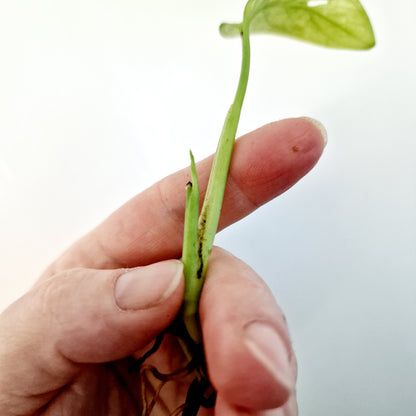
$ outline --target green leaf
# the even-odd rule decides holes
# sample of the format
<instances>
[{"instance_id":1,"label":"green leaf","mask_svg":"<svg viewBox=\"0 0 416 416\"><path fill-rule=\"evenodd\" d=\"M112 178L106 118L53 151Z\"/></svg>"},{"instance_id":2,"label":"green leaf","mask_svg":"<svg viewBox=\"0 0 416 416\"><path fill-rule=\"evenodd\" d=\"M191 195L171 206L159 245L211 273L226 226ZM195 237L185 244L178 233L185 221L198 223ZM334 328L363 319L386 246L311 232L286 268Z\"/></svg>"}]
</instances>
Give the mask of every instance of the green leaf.
<instances>
[{"instance_id":1,"label":"green leaf","mask_svg":"<svg viewBox=\"0 0 416 416\"><path fill-rule=\"evenodd\" d=\"M369 49L375 45L374 35L370 21L360 2L355 0L249 0L246 6L244 14L244 26L248 26L251 33L272 33L286 36L328 47L350 49ZM222 36L234 36L241 32L241 24L223 24L220 28Z\"/></svg>"}]
</instances>

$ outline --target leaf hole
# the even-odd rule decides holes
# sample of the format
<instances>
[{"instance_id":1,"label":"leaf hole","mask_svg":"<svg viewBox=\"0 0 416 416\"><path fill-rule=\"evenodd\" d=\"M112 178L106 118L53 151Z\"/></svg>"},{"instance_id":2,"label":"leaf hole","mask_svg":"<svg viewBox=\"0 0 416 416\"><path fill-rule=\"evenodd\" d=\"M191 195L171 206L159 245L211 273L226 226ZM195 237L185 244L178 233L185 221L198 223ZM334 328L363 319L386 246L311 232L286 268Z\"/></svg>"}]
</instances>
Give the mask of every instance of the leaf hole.
<instances>
[{"instance_id":1,"label":"leaf hole","mask_svg":"<svg viewBox=\"0 0 416 416\"><path fill-rule=\"evenodd\" d=\"M315 7L319 6L326 5L328 4L328 0L310 0L307 2L307 6L310 7Z\"/></svg>"}]
</instances>

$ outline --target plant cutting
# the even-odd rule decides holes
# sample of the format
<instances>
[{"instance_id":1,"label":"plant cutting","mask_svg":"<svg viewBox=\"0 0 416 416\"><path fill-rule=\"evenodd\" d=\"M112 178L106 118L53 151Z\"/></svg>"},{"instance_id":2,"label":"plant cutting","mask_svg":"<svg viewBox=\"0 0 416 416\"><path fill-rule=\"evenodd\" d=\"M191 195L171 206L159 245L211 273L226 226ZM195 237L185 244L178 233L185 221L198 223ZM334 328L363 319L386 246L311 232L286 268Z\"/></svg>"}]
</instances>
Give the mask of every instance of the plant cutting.
<instances>
[{"instance_id":1,"label":"plant cutting","mask_svg":"<svg viewBox=\"0 0 416 416\"><path fill-rule=\"evenodd\" d=\"M185 285L183 304L180 313L168 330L160 335L152 348L134 364L142 376L142 385L143 416L150 415L164 385L170 380L175 380L179 377L192 377L185 404L166 414L188 416L196 416L200 407L213 407L215 403L215 392L210 383L206 369L198 311L199 300L219 220L233 147L249 77L250 59L250 34L273 34L285 36L331 48L366 50L372 48L375 44L374 34L368 17L359 0L249 0L246 4L241 23L224 23L220 25L220 34L225 37L239 37L242 42L242 60L240 76L234 100L227 114L214 158L205 196L201 210L199 210L199 187L194 158L191 152L191 179L187 185L182 261L184 265ZM166 332L175 337L186 359L186 366L171 374L162 374L154 367L146 364L146 360L157 351ZM144 387L149 384L148 373L161 382L153 392L149 400Z\"/></svg>"}]
</instances>

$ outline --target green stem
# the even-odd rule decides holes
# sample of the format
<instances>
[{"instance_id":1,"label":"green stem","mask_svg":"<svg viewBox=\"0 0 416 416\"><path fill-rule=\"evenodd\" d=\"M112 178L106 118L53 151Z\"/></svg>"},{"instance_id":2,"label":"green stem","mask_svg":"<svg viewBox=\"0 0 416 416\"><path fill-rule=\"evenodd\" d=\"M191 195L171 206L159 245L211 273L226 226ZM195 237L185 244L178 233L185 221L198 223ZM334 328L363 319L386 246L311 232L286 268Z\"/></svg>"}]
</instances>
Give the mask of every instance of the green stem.
<instances>
[{"instance_id":1,"label":"green stem","mask_svg":"<svg viewBox=\"0 0 416 416\"><path fill-rule=\"evenodd\" d=\"M185 211L183 244L182 255L182 261L184 265L185 287L181 314L188 333L195 343L200 343L201 339L201 334L199 322L197 318L199 297L202 287L202 279L196 278L200 269L200 258L198 254L199 247L198 238L199 193L199 188L195 162L191 151L190 153L191 161L191 180L187 185L187 191Z\"/></svg>"},{"instance_id":2,"label":"green stem","mask_svg":"<svg viewBox=\"0 0 416 416\"><path fill-rule=\"evenodd\" d=\"M215 155L204 201L199 219L198 230L198 238L200 246L199 252L202 268L201 273L199 277L204 278L209 258L218 226L225 188L234 144L242 107L246 91L249 76L250 60L250 47L248 27L242 26L242 62L239 82L233 103L230 108L226 118Z\"/></svg>"},{"instance_id":3,"label":"green stem","mask_svg":"<svg viewBox=\"0 0 416 416\"><path fill-rule=\"evenodd\" d=\"M196 206L190 203L193 192L188 188L184 241L184 250L187 254L182 260L185 266L185 292L182 313L183 320L190 336L196 344L201 343L201 335L199 323L198 309L200 296L209 258L218 226L231 158L234 143L248 81L250 62L250 48L248 27L241 25L242 47L242 62L239 82L233 103L228 111L215 155L204 201L198 221L191 225L187 224L188 216L194 218ZM193 184L197 181L195 168L192 161L191 168ZM197 237L194 230L197 226Z\"/></svg>"}]
</instances>

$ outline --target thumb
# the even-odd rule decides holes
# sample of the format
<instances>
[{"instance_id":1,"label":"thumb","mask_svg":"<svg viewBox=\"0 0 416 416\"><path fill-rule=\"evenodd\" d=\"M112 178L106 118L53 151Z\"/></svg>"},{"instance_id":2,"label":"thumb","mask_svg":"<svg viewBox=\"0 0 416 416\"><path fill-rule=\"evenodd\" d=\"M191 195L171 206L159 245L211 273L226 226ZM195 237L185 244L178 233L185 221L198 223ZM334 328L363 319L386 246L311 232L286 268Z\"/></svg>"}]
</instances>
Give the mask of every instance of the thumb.
<instances>
[{"instance_id":1,"label":"thumb","mask_svg":"<svg viewBox=\"0 0 416 416\"><path fill-rule=\"evenodd\" d=\"M66 384L77 371L80 363L98 363L116 360L127 356L148 344L155 336L168 326L179 310L183 294L183 267L181 262L176 260L168 260L148 266L125 270L107 270L75 269L64 271L38 284L29 292L13 304L0 315L0 389L3 393L14 386L19 389L18 393L35 394L32 390L37 384L48 385L56 389Z\"/></svg>"}]
</instances>

